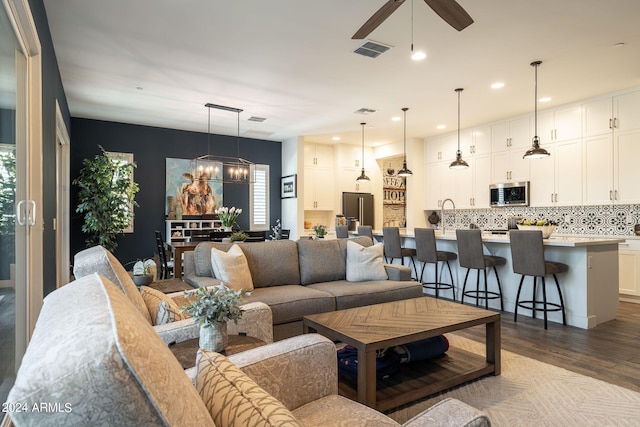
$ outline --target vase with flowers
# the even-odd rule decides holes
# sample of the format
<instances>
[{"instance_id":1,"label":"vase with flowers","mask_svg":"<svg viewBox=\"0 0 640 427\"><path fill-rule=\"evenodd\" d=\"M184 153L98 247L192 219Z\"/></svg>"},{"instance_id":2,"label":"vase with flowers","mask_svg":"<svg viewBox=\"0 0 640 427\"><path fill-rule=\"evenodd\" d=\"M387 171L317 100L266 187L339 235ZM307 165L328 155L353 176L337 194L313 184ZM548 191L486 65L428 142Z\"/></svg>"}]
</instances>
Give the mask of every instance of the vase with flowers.
<instances>
[{"instance_id":1,"label":"vase with flowers","mask_svg":"<svg viewBox=\"0 0 640 427\"><path fill-rule=\"evenodd\" d=\"M242 212L242 209L233 207L229 208L224 206L216 209L214 212L218 217L221 222L223 227L224 227L225 231L231 231L233 226L236 222L237 219Z\"/></svg>"},{"instance_id":2,"label":"vase with flowers","mask_svg":"<svg viewBox=\"0 0 640 427\"><path fill-rule=\"evenodd\" d=\"M230 289L225 284L217 286L199 288L195 291L185 291L185 297L189 302L181 307L180 311L185 312L200 325L199 347L214 351L223 351L228 344L227 322L231 320L235 322L242 317L243 311L240 306L242 297L251 293L240 290Z\"/></svg>"}]
</instances>

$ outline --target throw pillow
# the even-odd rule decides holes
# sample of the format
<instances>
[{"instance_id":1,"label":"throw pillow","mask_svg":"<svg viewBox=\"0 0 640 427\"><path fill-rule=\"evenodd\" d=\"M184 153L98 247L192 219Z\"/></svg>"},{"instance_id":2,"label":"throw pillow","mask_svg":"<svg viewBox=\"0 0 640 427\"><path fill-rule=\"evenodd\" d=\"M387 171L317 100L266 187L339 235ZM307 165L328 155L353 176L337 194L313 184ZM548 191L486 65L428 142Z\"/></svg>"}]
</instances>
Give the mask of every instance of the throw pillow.
<instances>
[{"instance_id":1,"label":"throw pillow","mask_svg":"<svg viewBox=\"0 0 640 427\"><path fill-rule=\"evenodd\" d=\"M170 298L165 294L152 288L145 286L141 286L140 292L151 317L153 325L158 325L170 323L188 318L188 316L180 312L178 305Z\"/></svg>"},{"instance_id":2,"label":"throw pillow","mask_svg":"<svg viewBox=\"0 0 640 427\"><path fill-rule=\"evenodd\" d=\"M388 276L384 267L383 257L384 251L384 247L382 243L378 243L372 246L366 247L348 240L347 245L346 280L355 282L377 280L387 280Z\"/></svg>"},{"instance_id":3,"label":"throw pillow","mask_svg":"<svg viewBox=\"0 0 640 427\"><path fill-rule=\"evenodd\" d=\"M253 290L253 283L247 260L241 248L235 243L227 252L225 252L215 248L211 248L211 261L214 277L224 282L227 287L238 290Z\"/></svg>"},{"instance_id":4,"label":"throw pillow","mask_svg":"<svg viewBox=\"0 0 640 427\"><path fill-rule=\"evenodd\" d=\"M271 426L295 426L299 425L292 413L278 400L270 395L224 356L220 354L201 349L197 353L196 368L196 388L210 413L215 425L220 427L241 426L264 427Z\"/></svg>"}]
</instances>

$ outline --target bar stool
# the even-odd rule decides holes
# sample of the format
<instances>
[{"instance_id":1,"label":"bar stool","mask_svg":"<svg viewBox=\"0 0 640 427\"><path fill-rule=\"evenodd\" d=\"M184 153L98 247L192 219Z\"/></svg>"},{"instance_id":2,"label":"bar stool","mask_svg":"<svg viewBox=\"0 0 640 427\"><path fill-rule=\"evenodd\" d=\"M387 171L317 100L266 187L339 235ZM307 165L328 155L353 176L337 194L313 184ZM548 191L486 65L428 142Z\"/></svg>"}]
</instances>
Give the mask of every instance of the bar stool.
<instances>
[{"instance_id":1,"label":"bar stool","mask_svg":"<svg viewBox=\"0 0 640 427\"><path fill-rule=\"evenodd\" d=\"M483 251L481 232L480 229L456 230L456 234L459 260L460 266L467 268L461 298L463 304L465 295L476 299L476 306L478 306L480 298L485 300L485 308L488 309L488 299L500 299L500 310L504 312L503 300L500 281L496 266L506 265L506 259L502 257L489 255L485 255ZM488 267L492 268L496 277L498 292L488 291L486 270ZM472 290L466 291L467 280L469 273L474 268L477 272L476 289ZM484 274L484 290L480 290L480 269Z\"/></svg>"},{"instance_id":2,"label":"bar stool","mask_svg":"<svg viewBox=\"0 0 640 427\"><path fill-rule=\"evenodd\" d=\"M514 315L514 322L517 322L517 312L519 307L532 310L532 318L536 318L536 309L544 312L544 328L547 329L547 313L551 311L561 311L564 326L566 323L565 308L561 290L556 274L568 271L568 265L544 260L544 246L541 230L510 230L509 235L514 273L522 275L517 293ZM547 296L545 279L546 275L553 275L559 298L559 303L547 302ZM520 296L525 276L533 276L533 291L531 300L520 301ZM542 300L536 300L537 281L538 277L542 279Z\"/></svg>"},{"instance_id":3,"label":"bar stool","mask_svg":"<svg viewBox=\"0 0 640 427\"><path fill-rule=\"evenodd\" d=\"M371 238L372 242L375 242L373 237L372 230L372 226L367 226L361 225L363 226L358 226L357 231L359 236L366 236L370 238Z\"/></svg>"},{"instance_id":4,"label":"bar stool","mask_svg":"<svg viewBox=\"0 0 640 427\"><path fill-rule=\"evenodd\" d=\"M410 263L413 265L416 281L418 277L417 270L414 259L416 255L416 249L402 247L399 231L399 227L383 227L384 257L392 264L394 259L398 258L401 260L401 264L404 265L404 257L410 257Z\"/></svg>"},{"instance_id":5,"label":"bar stool","mask_svg":"<svg viewBox=\"0 0 640 427\"><path fill-rule=\"evenodd\" d=\"M438 251L436 247L436 242L434 230L430 228L416 228L414 231L415 235L416 249L416 258L423 263L420 279L424 288L435 290L435 297L439 298L439 290L452 289L453 301L456 301L455 288L454 288L452 272L450 266L449 261L457 259L457 254L453 252L443 251ZM449 284L438 281L438 262L445 262L450 275L451 283ZM427 263L435 265L435 282L424 283L423 276L425 267Z\"/></svg>"},{"instance_id":6,"label":"bar stool","mask_svg":"<svg viewBox=\"0 0 640 427\"><path fill-rule=\"evenodd\" d=\"M335 227L336 237L340 239L343 238L347 238L349 237L348 232L348 227L344 225L338 225Z\"/></svg>"}]
</instances>

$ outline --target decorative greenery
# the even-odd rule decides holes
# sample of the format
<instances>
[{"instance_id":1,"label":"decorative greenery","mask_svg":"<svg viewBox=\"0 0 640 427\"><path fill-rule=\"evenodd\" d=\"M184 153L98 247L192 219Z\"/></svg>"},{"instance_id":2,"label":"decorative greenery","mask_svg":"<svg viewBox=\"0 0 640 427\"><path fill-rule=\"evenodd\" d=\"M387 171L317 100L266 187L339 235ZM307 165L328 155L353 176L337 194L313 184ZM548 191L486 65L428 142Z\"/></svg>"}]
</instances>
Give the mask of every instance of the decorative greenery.
<instances>
[{"instance_id":1,"label":"decorative greenery","mask_svg":"<svg viewBox=\"0 0 640 427\"><path fill-rule=\"evenodd\" d=\"M230 227L234 224L241 213L242 213L242 209L233 207L229 208L227 207L220 207L215 210L215 214L217 214L224 227Z\"/></svg>"},{"instance_id":2,"label":"decorative greenery","mask_svg":"<svg viewBox=\"0 0 640 427\"><path fill-rule=\"evenodd\" d=\"M230 239L232 241L245 241L248 237L248 236L245 232L241 231L236 231L231 234Z\"/></svg>"},{"instance_id":3,"label":"decorative greenery","mask_svg":"<svg viewBox=\"0 0 640 427\"><path fill-rule=\"evenodd\" d=\"M179 311L188 313L199 324L205 327L211 327L215 323L228 322L230 319L236 321L242 317L243 311L240 306L242 297L251 293L240 290L233 290L222 284L218 286L200 288L195 291L185 291L185 297L190 300L197 298L183 306Z\"/></svg>"},{"instance_id":4,"label":"decorative greenery","mask_svg":"<svg viewBox=\"0 0 640 427\"><path fill-rule=\"evenodd\" d=\"M540 226L553 225L558 226L557 222L551 220L541 219L536 219L528 220L530 219L525 219L519 222L518 223L518 224L523 225L536 226Z\"/></svg>"},{"instance_id":5,"label":"decorative greenery","mask_svg":"<svg viewBox=\"0 0 640 427\"><path fill-rule=\"evenodd\" d=\"M132 179L132 172L136 165L117 161L108 156L104 149L100 146L101 153L90 159L83 160L83 166L78 177L72 182L80 187L79 196L79 202L75 212L84 214L83 232L90 236L85 240L88 246L99 244L112 252L117 246L116 235L123 233L124 229L130 226L133 216L130 206L139 206L135 201L135 194L139 191L139 187Z\"/></svg>"},{"instance_id":6,"label":"decorative greenery","mask_svg":"<svg viewBox=\"0 0 640 427\"><path fill-rule=\"evenodd\" d=\"M313 226L313 229L317 237L321 238L325 236L327 234L327 230L325 226L320 224Z\"/></svg>"},{"instance_id":7,"label":"decorative greenery","mask_svg":"<svg viewBox=\"0 0 640 427\"><path fill-rule=\"evenodd\" d=\"M280 240L281 238L281 224L280 219L276 219L276 225L272 227L271 226L272 234L270 234L270 239L273 240Z\"/></svg>"}]
</instances>

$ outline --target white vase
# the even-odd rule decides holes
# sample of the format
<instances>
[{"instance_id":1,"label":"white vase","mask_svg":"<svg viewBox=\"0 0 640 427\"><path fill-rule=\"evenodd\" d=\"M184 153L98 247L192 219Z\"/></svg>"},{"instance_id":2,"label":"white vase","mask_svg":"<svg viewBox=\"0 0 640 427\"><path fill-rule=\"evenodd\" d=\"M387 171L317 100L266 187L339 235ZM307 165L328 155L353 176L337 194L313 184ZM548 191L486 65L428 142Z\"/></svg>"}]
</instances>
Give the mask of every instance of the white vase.
<instances>
[{"instance_id":1,"label":"white vase","mask_svg":"<svg viewBox=\"0 0 640 427\"><path fill-rule=\"evenodd\" d=\"M233 231L232 230L232 226L224 226L224 231L229 232Z\"/></svg>"},{"instance_id":2,"label":"white vase","mask_svg":"<svg viewBox=\"0 0 640 427\"><path fill-rule=\"evenodd\" d=\"M214 323L212 326L206 327L202 324L200 328L199 347L205 349L217 352L223 351L226 347L228 343L227 324L226 322L222 322L218 323Z\"/></svg>"}]
</instances>

